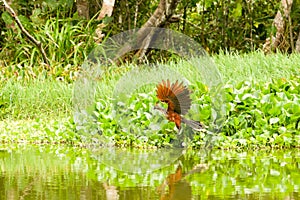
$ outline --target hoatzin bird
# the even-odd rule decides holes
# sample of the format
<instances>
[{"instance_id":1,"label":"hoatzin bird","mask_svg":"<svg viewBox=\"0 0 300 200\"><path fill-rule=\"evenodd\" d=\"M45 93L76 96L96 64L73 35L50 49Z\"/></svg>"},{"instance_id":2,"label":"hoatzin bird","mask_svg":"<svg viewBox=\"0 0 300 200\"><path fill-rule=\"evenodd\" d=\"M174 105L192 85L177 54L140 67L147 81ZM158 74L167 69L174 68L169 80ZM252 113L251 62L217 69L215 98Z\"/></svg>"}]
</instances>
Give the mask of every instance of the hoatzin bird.
<instances>
[{"instance_id":1,"label":"hoatzin bird","mask_svg":"<svg viewBox=\"0 0 300 200\"><path fill-rule=\"evenodd\" d=\"M183 82L179 84L177 79L177 81L171 85L169 80L165 81L163 79L162 83L158 84L157 87L156 94L157 92L157 97L161 102L166 103L168 104L167 110L157 105L154 108L164 113L166 117L169 121L175 122L176 126L180 132L182 122L194 129L199 130L203 128L203 126L200 122L192 120L185 119L182 115L188 114L187 113L191 106L191 103L190 92L187 87L183 85Z\"/></svg>"}]
</instances>

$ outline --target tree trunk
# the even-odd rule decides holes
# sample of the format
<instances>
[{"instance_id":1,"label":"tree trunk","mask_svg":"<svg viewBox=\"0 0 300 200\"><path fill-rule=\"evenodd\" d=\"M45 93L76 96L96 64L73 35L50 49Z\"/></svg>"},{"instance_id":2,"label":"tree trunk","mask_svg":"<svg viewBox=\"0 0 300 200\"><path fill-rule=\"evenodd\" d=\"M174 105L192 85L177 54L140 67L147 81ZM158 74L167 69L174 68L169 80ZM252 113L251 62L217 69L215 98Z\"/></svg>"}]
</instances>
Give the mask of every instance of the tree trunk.
<instances>
[{"instance_id":1,"label":"tree trunk","mask_svg":"<svg viewBox=\"0 0 300 200\"><path fill-rule=\"evenodd\" d=\"M115 3L115 0L103 0L102 8L101 9L100 13L97 18L97 20L101 20L106 17L106 16L111 17L111 14L112 15ZM102 33L102 29L106 26L106 24L102 22L103 23L98 24L96 29L95 32L95 36L94 38L96 43L101 43L103 38L106 36Z\"/></svg>"},{"instance_id":2,"label":"tree trunk","mask_svg":"<svg viewBox=\"0 0 300 200\"><path fill-rule=\"evenodd\" d=\"M298 53L300 53L300 32L299 30L298 37L298 38L296 42L295 52Z\"/></svg>"},{"instance_id":3,"label":"tree trunk","mask_svg":"<svg viewBox=\"0 0 300 200\"><path fill-rule=\"evenodd\" d=\"M96 18L99 20L103 19L106 16L110 17L112 14L115 3L115 0L103 0L103 2L101 10L99 16Z\"/></svg>"},{"instance_id":4,"label":"tree trunk","mask_svg":"<svg viewBox=\"0 0 300 200\"><path fill-rule=\"evenodd\" d=\"M98 0L76 0L76 4L78 16L82 17L86 19L90 19L92 17L98 12L101 7L100 1Z\"/></svg>"},{"instance_id":5,"label":"tree trunk","mask_svg":"<svg viewBox=\"0 0 300 200\"><path fill-rule=\"evenodd\" d=\"M149 27L163 27L173 15L179 1L180 0L161 0L157 8L153 14L149 19L142 27L142 28Z\"/></svg>"},{"instance_id":6,"label":"tree trunk","mask_svg":"<svg viewBox=\"0 0 300 200\"><path fill-rule=\"evenodd\" d=\"M77 12L80 17L84 17L85 19L89 19L89 1L87 0L77 0L76 2Z\"/></svg>"},{"instance_id":7,"label":"tree trunk","mask_svg":"<svg viewBox=\"0 0 300 200\"><path fill-rule=\"evenodd\" d=\"M113 60L118 62L117 59L118 59L128 52L133 48L133 45L139 45L134 47L138 47L139 51L134 56L140 59L144 56L155 34L154 32L149 32L149 27L164 27L169 21L172 17L179 1L180 0L161 0L157 8L152 15L142 27L136 34L135 41L130 41L119 50L116 57Z\"/></svg>"},{"instance_id":8,"label":"tree trunk","mask_svg":"<svg viewBox=\"0 0 300 200\"><path fill-rule=\"evenodd\" d=\"M268 38L266 40L265 44L263 45L263 49L265 53L269 53L273 51L274 51L281 46L285 46L282 44L285 40L286 41L285 35L284 34L286 26L286 20L289 19L292 6L293 2L293 0L281 0L281 6L284 12L284 17L280 10L277 13L274 19L274 23L273 23L277 30L275 37L272 35Z\"/></svg>"}]
</instances>

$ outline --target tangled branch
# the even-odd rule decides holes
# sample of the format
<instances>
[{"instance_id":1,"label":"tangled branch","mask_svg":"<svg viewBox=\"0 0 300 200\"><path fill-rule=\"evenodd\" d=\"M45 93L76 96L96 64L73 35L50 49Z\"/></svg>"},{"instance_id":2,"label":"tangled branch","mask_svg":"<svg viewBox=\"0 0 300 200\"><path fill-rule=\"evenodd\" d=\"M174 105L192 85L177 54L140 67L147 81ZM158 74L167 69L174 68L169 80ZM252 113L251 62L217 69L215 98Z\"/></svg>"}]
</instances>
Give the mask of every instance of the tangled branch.
<instances>
[{"instance_id":1,"label":"tangled branch","mask_svg":"<svg viewBox=\"0 0 300 200\"><path fill-rule=\"evenodd\" d=\"M49 65L49 61L50 62L46 55L45 51L42 46L42 43L34 38L24 27L18 17L14 10L12 9L6 1L7 0L2 0L4 4L5 7L11 15L16 22L18 26L22 32L23 33L24 33L29 40L34 43L41 53L45 63L48 65Z\"/></svg>"}]
</instances>

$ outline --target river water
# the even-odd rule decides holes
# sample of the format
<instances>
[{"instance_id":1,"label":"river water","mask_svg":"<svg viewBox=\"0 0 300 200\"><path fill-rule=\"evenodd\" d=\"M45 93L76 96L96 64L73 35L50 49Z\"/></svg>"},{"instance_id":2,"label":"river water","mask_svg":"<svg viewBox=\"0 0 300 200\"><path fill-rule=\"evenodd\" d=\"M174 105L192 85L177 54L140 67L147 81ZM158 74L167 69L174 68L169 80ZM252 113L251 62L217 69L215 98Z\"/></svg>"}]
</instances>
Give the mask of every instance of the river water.
<instances>
[{"instance_id":1,"label":"river water","mask_svg":"<svg viewBox=\"0 0 300 200\"><path fill-rule=\"evenodd\" d=\"M86 199L121 200L174 199L178 200L217 199L300 199L300 149L241 151L215 150L191 150L177 149L141 150L106 148L83 148L63 146L50 146L14 145L14 146L0 146L0 199Z\"/></svg>"}]
</instances>

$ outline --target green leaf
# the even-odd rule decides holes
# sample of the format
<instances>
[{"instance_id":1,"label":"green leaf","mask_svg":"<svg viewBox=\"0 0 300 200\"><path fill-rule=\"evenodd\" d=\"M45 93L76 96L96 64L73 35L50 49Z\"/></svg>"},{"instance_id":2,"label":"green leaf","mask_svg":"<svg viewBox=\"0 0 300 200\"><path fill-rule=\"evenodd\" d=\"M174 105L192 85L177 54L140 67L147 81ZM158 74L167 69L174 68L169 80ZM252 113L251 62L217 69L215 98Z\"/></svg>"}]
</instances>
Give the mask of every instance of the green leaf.
<instances>
[{"instance_id":1,"label":"green leaf","mask_svg":"<svg viewBox=\"0 0 300 200\"><path fill-rule=\"evenodd\" d=\"M6 11L4 11L1 16L4 22L8 25L12 24L13 22L13 20L9 13Z\"/></svg>"},{"instance_id":2,"label":"green leaf","mask_svg":"<svg viewBox=\"0 0 300 200\"><path fill-rule=\"evenodd\" d=\"M274 124L279 122L280 121L278 117L273 117L275 118L270 118L269 122L270 120L270 124Z\"/></svg>"},{"instance_id":3,"label":"green leaf","mask_svg":"<svg viewBox=\"0 0 300 200\"><path fill-rule=\"evenodd\" d=\"M241 2L237 2L236 4L236 8L232 10L232 15L233 13L234 18L238 19L241 15L242 17L242 6Z\"/></svg>"}]
</instances>

